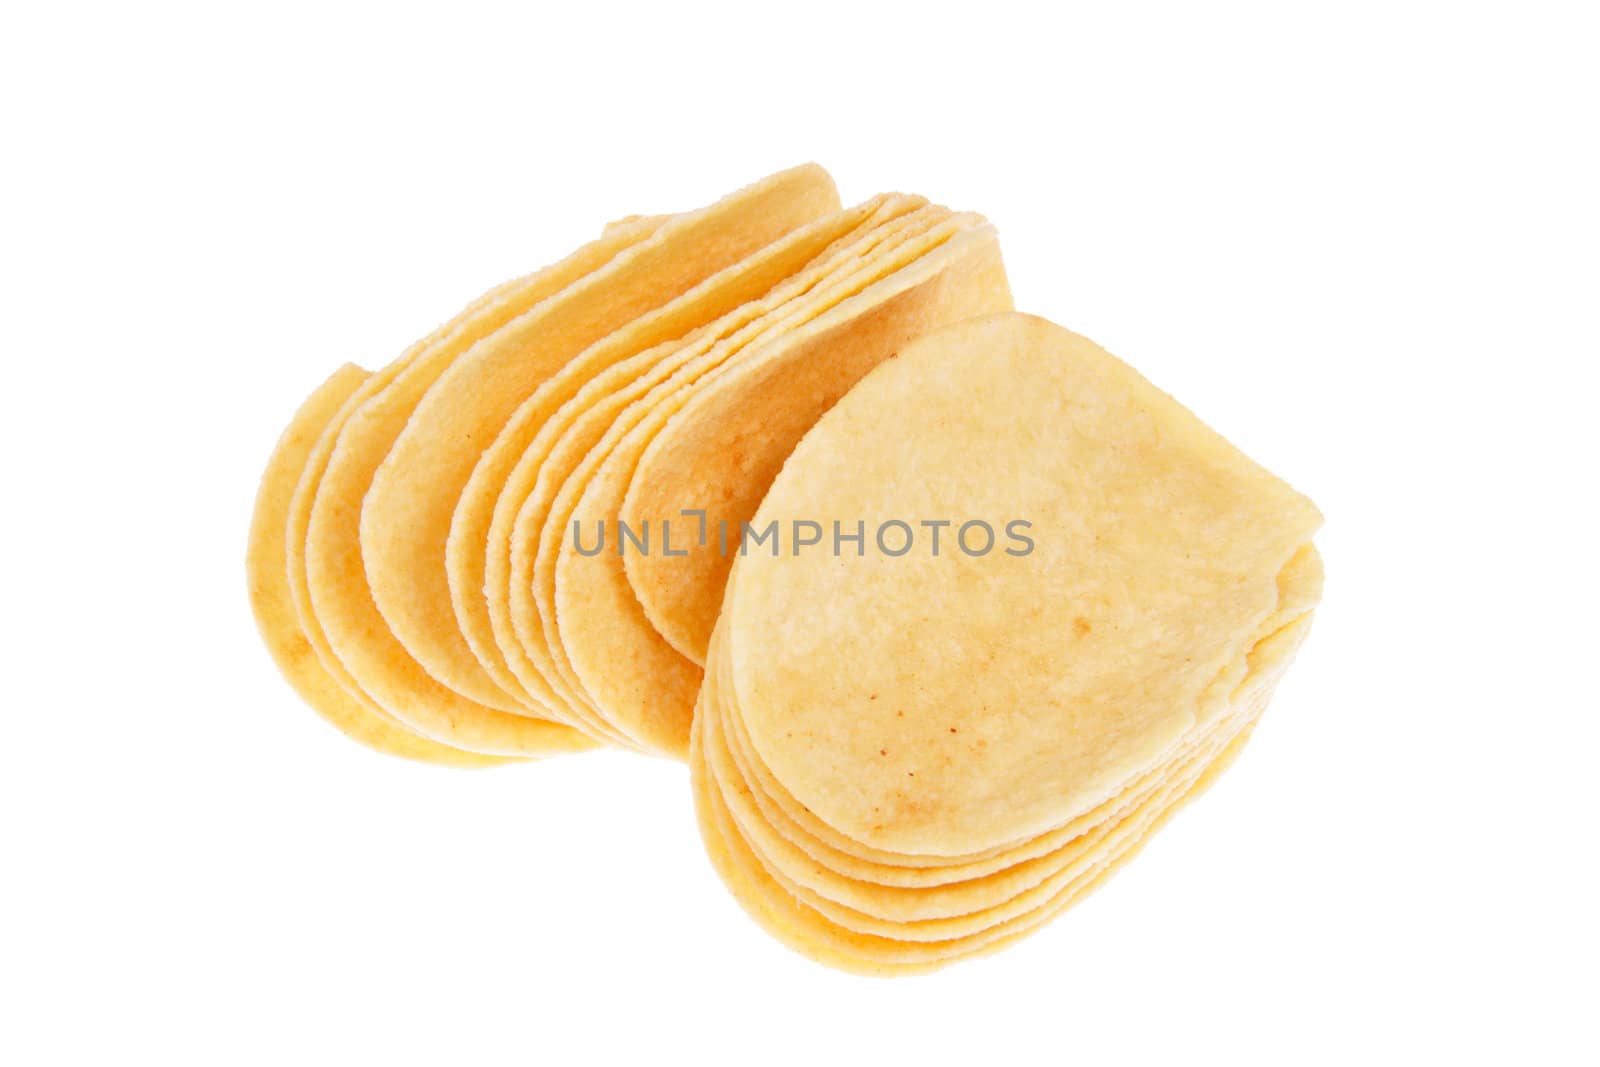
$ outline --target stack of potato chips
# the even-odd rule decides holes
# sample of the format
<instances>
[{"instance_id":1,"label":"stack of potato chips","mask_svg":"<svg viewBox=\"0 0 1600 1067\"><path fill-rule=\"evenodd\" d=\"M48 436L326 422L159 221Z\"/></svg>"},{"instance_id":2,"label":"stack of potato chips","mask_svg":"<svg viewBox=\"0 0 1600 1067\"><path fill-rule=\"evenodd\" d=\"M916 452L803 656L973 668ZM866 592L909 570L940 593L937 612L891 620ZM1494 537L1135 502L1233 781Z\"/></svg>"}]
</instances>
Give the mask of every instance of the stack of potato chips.
<instances>
[{"instance_id":1,"label":"stack of potato chips","mask_svg":"<svg viewBox=\"0 0 1600 1067\"><path fill-rule=\"evenodd\" d=\"M774 175L695 212L623 219L559 263L495 289L378 372L342 366L301 405L269 461L257 499L248 559L252 605L269 650L300 696L345 733L383 752L450 765L484 765L611 744L689 760L707 849L739 899L776 935L822 961L875 974L925 969L1013 941L1095 885L1236 753L1304 634L1320 590L1315 509L1127 368L1078 337L1012 310L995 232L982 218L893 193L844 209L826 172L808 165Z\"/></svg>"},{"instance_id":2,"label":"stack of potato chips","mask_svg":"<svg viewBox=\"0 0 1600 1067\"><path fill-rule=\"evenodd\" d=\"M816 959L869 974L924 970L1005 945L1039 926L1100 882L1236 756L1306 632L1321 586L1320 560L1308 540L1321 519L1310 502L1257 466L1133 371L1084 339L1034 317L1003 313L935 331L865 378L804 437L761 505L754 524L867 524L868 536L840 553L750 554L735 562L697 710L691 764L702 830L719 871L752 914L777 936ZM943 550L902 551L912 520L947 537ZM1026 521L1027 537L1003 549L992 531Z\"/></svg>"}]
</instances>

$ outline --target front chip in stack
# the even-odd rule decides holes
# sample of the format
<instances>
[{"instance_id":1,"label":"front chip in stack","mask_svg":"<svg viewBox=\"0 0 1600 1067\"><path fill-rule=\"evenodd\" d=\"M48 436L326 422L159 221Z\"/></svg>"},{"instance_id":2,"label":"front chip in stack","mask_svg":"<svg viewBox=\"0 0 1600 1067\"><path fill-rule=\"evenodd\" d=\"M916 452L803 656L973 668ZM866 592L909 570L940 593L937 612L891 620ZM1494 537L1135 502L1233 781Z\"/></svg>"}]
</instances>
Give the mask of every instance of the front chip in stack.
<instances>
[{"instance_id":1,"label":"front chip in stack","mask_svg":"<svg viewBox=\"0 0 1600 1067\"><path fill-rule=\"evenodd\" d=\"M737 558L711 644L690 761L701 827L714 863L745 908L773 934L808 956L847 970L883 974L928 970L1001 947L1036 929L1102 882L1236 756L1305 635L1321 589L1321 562L1309 540L1321 522L1316 508L1118 360L1082 338L1034 317L1002 313L929 333L863 379L800 441L752 523L867 530L866 539ZM943 531L941 552L904 537Z\"/></svg>"}]
</instances>

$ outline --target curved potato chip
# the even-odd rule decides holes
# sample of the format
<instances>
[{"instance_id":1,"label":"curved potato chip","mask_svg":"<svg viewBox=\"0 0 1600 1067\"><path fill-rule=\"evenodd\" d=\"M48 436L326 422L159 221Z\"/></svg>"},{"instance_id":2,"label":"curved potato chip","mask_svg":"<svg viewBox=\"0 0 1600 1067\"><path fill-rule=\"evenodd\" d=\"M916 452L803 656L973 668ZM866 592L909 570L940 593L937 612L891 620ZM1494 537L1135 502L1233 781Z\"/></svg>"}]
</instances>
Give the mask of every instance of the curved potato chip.
<instances>
[{"instance_id":1,"label":"curved potato chip","mask_svg":"<svg viewBox=\"0 0 1600 1067\"><path fill-rule=\"evenodd\" d=\"M597 734L637 748L636 744L599 719L559 653L559 637L555 634L554 567L572 509L587 479L618 435L616 419L662 383L691 380L733 354L744 339L760 335L777 311L863 267L867 259L907 240L950 212L910 197L891 197L877 207L865 225L835 243L812 264L760 299L738 309L679 344L666 345L609 369L556 415L525 454L498 505L490 542L489 597L497 641L507 660L531 691L537 687ZM508 580L499 579L494 568L501 548L507 549ZM506 633L496 599L502 588L508 588L503 614L513 631Z\"/></svg>"},{"instance_id":2,"label":"curved potato chip","mask_svg":"<svg viewBox=\"0 0 1600 1067\"><path fill-rule=\"evenodd\" d=\"M247 571L251 606L262 638L282 674L305 703L347 736L379 752L425 762L457 766L484 766L507 762L502 758L463 752L418 736L400 726L370 702L349 693L324 668L310 644L296 612L288 584L285 534L290 500L317 438L352 394L371 376L355 364L344 364L304 401L283 433L262 476L253 513L247 553Z\"/></svg>"},{"instance_id":3,"label":"curved potato chip","mask_svg":"<svg viewBox=\"0 0 1600 1067\"><path fill-rule=\"evenodd\" d=\"M1103 856L1124 840L1129 832L1155 816L1196 782L1207 765L1248 723L1236 723L1234 729L1212 739L1177 767L1168 768L1159 781L1132 798L1109 818L1095 824L1057 851L1022 870L1007 869L977 883L960 883L934 891L890 891L863 882L843 901L838 899L840 883L829 882L830 895L790 876L790 868L773 862L738 817L725 788L718 797L730 815L729 826L738 833L766 873L799 901L830 922L845 929L910 942L939 942L981 934L1009 923L1026 920L1097 867Z\"/></svg>"},{"instance_id":4,"label":"curved potato chip","mask_svg":"<svg viewBox=\"0 0 1600 1067\"><path fill-rule=\"evenodd\" d=\"M1174 806L1137 831L1118 848L1100 857L1095 867L1035 913L996 929L948 941L908 942L838 927L801 903L769 875L734 828L720 797L711 790L704 776L694 780L696 808L702 836L712 863L745 911L779 941L818 962L843 970L875 977L927 973L959 961L996 952L1025 937L1102 884L1134 855L1179 805ZM1210 783L1204 778L1195 789L1195 793Z\"/></svg>"},{"instance_id":5,"label":"curved potato chip","mask_svg":"<svg viewBox=\"0 0 1600 1067\"><path fill-rule=\"evenodd\" d=\"M287 539L290 586L307 637L327 671L349 691L362 693L412 730L455 747L495 755L540 755L588 746L593 743L534 719L522 720L462 700L427 677L396 642L372 603L359 551L359 508L373 470L382 459L386 438L399 430L393 421L394 396L415 396L453 357L652 235L658 223L651 220L613 230L552 266L490 292L363 384L348 400L314 446L291 503Z\"/></svg>"},{"instance_id":6,"label":"curved potato chip","mask_svg":"<svg viewBox=\"0 0 1600 1067\"><path fill-rule=\"evenodd\" d=\"M992 308L990 290L966 287L949 294L926 279L941 277L947 248L970 249L961 228L979 224L976 216L955 216L899 249L902 267L886 254L828 293L827 301L799 304L769 341L749 344L691 385L668 380L622 414L585 462L592 472L581 479L582 495L555 531L598 523L621 534L616 520L638 456L675 411L700 390L751 363L818 363L841 376L853 365L870 365L928 326ZM555 541L555 661L570 668L572 681L602 718L647 748L681 758L687 754L689 719L702 672L664 642L643 614L626 579L622 555L605 551L585 556ZM811 408L816 399L804 393L786 393L795 404ZM775 418L774 435L787 428ZM966 262L956 254L948 262Z\"/></svg>"},{"instance_id":7,"label":"curved potato chip","mask_svg":"<svg viewBox=\"0 0 1600 1067\"><path fill-rule=\"evenodd\" d=\"M381 370L367 377L346 399L319 434L309 452L289 502L285 533L286 578L299 629L324 670L350 697L382 717L393 721L393 716L363 692L333 652L314 613L306 568L305 548L312 504L339 434L350 414L403 370L417 355L458 335L468 342L514 315L519 306L536 300L592 267L599 254L587 248L561 264L536 275L512 280L492 289ZM648 234L648 224L642 224L633 233L613 235L606 248L613 249Z\"/></svg>"},{"instance_id":8,"label":"curved potato chip","mask_svg":"<svg viewBox=\"0 0 1600 1067\"><path fill-rule=\"evenodd\" d=\"M879 203L871 202L803 225L779 240L725 269L673 302L599 342L554 375L522 403L477 462L451 518L445 558L451 600L456 623L476 660L501 689L520 701L559 714L555 700L542 688L531 694L496 644L491 605L503 605L509 554L509 524L515 513L509 502L503 510L502 531L496 539L493 526L501 500L524 500L539 458L532 450L542 430L586 385L610 367L668 339L682 335L757 298L793 274L873 213ZM491 569L489 541L496 540L497 551Z\"/></svg>"},{"instance_id":9,"label":"curved potato chip","mask_svg":"<svg viewBox=\"0 0 1600 1067\"><path fill-rule=\"evenodd\" d=\"M1096 888L1131 859L1181 809L1206 790L1237 756L1251 734L1249 725L1181 792L1167 801L1148 806L1119 825L1090 863L1046 902L1030 911L976 932L947 939L915 941L862 932L838 924L802 902L771 874L741 836L710 775L695 773L693 787L702 835L714 866L746 911L775 937L814 960L839 969L876 976L925 973L955 962L996 952L1039 929ZM1234 695L1240 704L1260 712L1304 636L1309 620L1304 618L1262 644L1252 664L1249 682ZM690 766L704 765L699 751L709 719L696 717Z\"/></svg>"},{"instance_id":10,"label":"curved potato chip","mask_svg":"<svg viewBox=\"0 0 1600 1067\"><path fill-rule=\"evenodd\" d=\"M1077 335L1030 316L998 314L928 334L862 380L799 445L762 505L756 523L843 519L1031 522L1030 551L902 555L742 557L726 604L732 695L753 750L797 801L846 837L887 851L957 857L1041 834L1104 801L1196 725L1198 699L1276 606L1278 575L1321 522L1315 508L1122 363Z\"/></svg>"},{"instance_id":11,"label":"curved potato chip","mask_svg":"<svg viewBox=\"0 0 1600 1067\"><path fill-rule=\"evenodd\" d=\"M706 280L795 229L839 208L838 194L827 172L813 164L782 171L701 209L668 220L601 269L519 317L447 363L417 399L396 390L373 405L387 404L382 433L388 445L361 506L360 551L374 602L401 646L437 681L479 704L507 711L526 710L482 666L456 624L445 558L452 515L479 459L526 398L592 345L613 334L612 360L691 330L720 308L694 302L690 314L654 314Z\"/></svg>"},{"instance_id":12,"label":"curved potato chip","mask_svg":"<svg viewBox=\"0 0 1600 1067\"><path fill-rule=\"evenodd\" d=\"M1262 658L1296 616L1293 609L1273 615L1238 670L1225 672L1235 681L1218 692L1218 711L1180 747L1112 799L1005 856L975 864L957 862L946 869L904 868L864 863L853 856L814 847L767 822L771 806L763 802L762 787L746 777L721 735L727 715L718 686L726 657L710 672L696 714L707 717L702 748L709 767L694 773L713 773L740 833L773 876L800 899L837 922L870 933L885 928L872 923L921 924L892 935L910 940L949 936L1023 913L1062 884L1067 870L1136 807L1158 793L1169 792L1180 775L1198 776L1227 742L1262 712L1250 686L1259 684ZM1296 597L1308 595L1320 580L1320 572L1307 567L1285 577ZM1281 647L1274 662L1280 672L1288 663ZM919 875L918 884L908 884L905 874ZM949 871L954 877L932 877Z\"/></svg>"},{"instance_id":13,"label":"curved potato chip","mask_svg":"<svg viewBox=\"0 0 1600 1067\"><path fill-rule=\"evenodd\" d=\"M1040 855L1064 843L1096 809L1042 835L957 857L887 852L852 840L818 818L789 794L754 754L738 715L723 716L720 731L736 764L747 779L759 787L758 794L774 815L771 824L823 865L886 884L914 886L938 885L962 877L976 877ZM1278 579L1278 607L1257 632L1257 636L1275 634L1311 611L1320 597L1323 576L1320 558L1309 544L1280 573ZM1248 662L1241 660L1219 672L1200 701L1201 721L1209 721L1208 707L1234 689ZM1154 763L1154 772L1187 742L1182 737ZM717 668L725 676L728 669L725 655ZM728 679L722 678L721 690L728 693Z\"/></svg>"},{"instance_id":14,"label":"curved potato chip","mask_svg":"<svg viewBox=\"0 0 1600 1067\"><path fill-rule=\"evenodd\" d=\"M884 358L929 329L964 318L1012 309L1011 298L997 241L990 239L957 260L954 248L916 266L928 274L914 283L917 297L899 296L870 313L878 322L871 343L832 343L816 352L750 362L697 392L653 439L632 476L619 518L633 530L660 523L686 509L698 511L709 529L734 528L753 517L768 487L801 436L845 391ZM713 543L688 542L683 557L634 552L623 559L629 583L651 623L677 652L700 665L720 608L731 557Z\"/></svg>"}]
</instances>

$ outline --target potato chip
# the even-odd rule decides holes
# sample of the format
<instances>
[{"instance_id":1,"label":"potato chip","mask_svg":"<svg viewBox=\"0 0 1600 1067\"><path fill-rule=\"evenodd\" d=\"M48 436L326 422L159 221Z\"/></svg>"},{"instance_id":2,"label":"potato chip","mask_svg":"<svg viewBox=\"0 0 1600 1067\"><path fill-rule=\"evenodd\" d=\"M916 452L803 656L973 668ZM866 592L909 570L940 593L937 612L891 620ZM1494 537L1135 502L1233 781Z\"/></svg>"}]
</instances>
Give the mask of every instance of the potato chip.
<instances>
[{"instance_id":1,"label":"potato chip","mask_svg":"<svg viewBox=\"0 0 1600 1067\"><path fill-rule=\"evenodd\" d=\"M1124 365L1083 339L1039 319L1012 315L976 319L925 338L882 374L870 375L800 444L763 505L756 523L845 520L1008 524L1028 521L1034 548L861 555L744 556L740 581L727 605L734 692L752 746L798 801L850 838L896 852L959 855L1032 837L1097 804L1194 724L1198 696L1277 604L1277 576L1321 521L1314 507Z\"/></svg>"},{"instance_id":2,"label":"potato chip","mask_svg":"<svg viewBox=\"0 0 1600 1067\"><path fill-rule=\"evenodd\" d=\"M1036 928L1104 879L1237 753L1302 639L1321 590L1321 564L1308 540L1321 520L1311 503L1250 461L1130 369L1083 339L1033 317L996 314L932 332L862 380L799 443L758 510L755 526L860 521L951 530L944 551L814 551L738 557L714 631L693 729L691 767L703 830L713 861L747 909L780 938L825 963L876 974L923 970L994 949ZM963 535L974 524L1026 522L1026 548L973 550Z\"/></svg>"},{"instance_id":3,"label":"potato chip","mask_svg":"<svg viewBox=\"0 0 1600 1067\"><path fill-rule=\"evenodd\" d=\"M819 166L807 165L776 174L702 209L669 220L603 268L521 316L446 364L417 400L396 390L374 403L386 405L386 422L404 421L371 481L361 512L361 550L374 602L398 640L431 676L468 698L501 710L525 710L483 668L456 624L445 561L446 544L455 507L480 457L525 400L575 358L603 339L614 341L604 350L611 361L683 334L725 310L731 295L723 290L674 308L675 299L793 230L840 208L833 180Z\"/></svg>"},{"instance_id":4,"label":"potato chip","mask_svg":"<svg viewBox=\"0 0 1600 1067\"><path fill-rule=\"evenodd\" d=\"M759 300L743 306L680 344L665 345L609 369L562 409L528 449L499 501L490 540L489 601L498 645L523 684L559 703L571 721L584 722L599 736L638 747L596 716L581 687L554 653L554 561L569 528L570 509L605 450L602 445L620 415L664 382L691 380L737 351L737 343L766 329L773 311L860 268L872 255L885 255L950 215L915 198L891 197L878 204L863 227L840 239L808 267ZM503 581L493 567L499 551L505 551L508 578ZM509 585L503 611L496 598Z\"/></svg>"},{"instance_id":5,"label":"potato chip","mask_svg":"<svg viewBox=\"0 0 1600 1067\"><path fill-rule=\"evenodd\" d=\"M361 697L347 692L325 669L307 639L294 606L288 583L285 535L290 500L316 440L347 400L371 375L353 364L345 364L308 397L283 433L262 476L252 519L247 558L247 572L251 604L262 638L283 676L308 705L348 736L380 752L422 761L457 766L482 766L505 762L503 758L462 752L418 736L395 723L386 713Z\"/></svg>"},{"instance_id":6,"label":"potato chip","mask_svg":"<svg viewBox=\"0 0 1600 1067\"><path fill-rule=\"evenodd\" d=\"M411 727L460 747L500 754L530 755L582 747L568 727L482 703L461 696L433 679L394 636L374 603L372 585L405 584L406 577L366 566L359 540L359 521L373 478L422 397L464 352L478 351L478 345L443 345L425 351L350 415L340 433L337 447L317 488L308 529L306 561L313 606L330 648L359 687ZM569 261L586 263L584 271L555 270L565 281L479 342L489 346L508 335L525 335L531 323L568 324L562 342L580 347L633 317L636 310L672 296L681 274L672 269L650 281L663 256L694 262L704 250L739 241L703 224L744 203L738 196L720 206L660 223L617 227Z\"/></svg>"},{"instance_id":7,"label":"potato chip","mask_svg":"<svg viewBox=\"0 0 1600 1067\"><path fill-rule=\"evenodd\" d=\"M796 345L782 357L748 361L695 393L651 441L631 478L619 519L635 531L693 511L704 529L736 528L751 517L794 444L845 391L888 354L938 324L1012 308L997 242L985 238L981 252L968 252L976 238L936 254L915 268L926 276L901 275L896 281L918 296L885 297L883 306L870 313L878 322L871 344L836 338L810 348ZM677 652L701 665L732 560L713 537L681 544L685 556L639 552L623 558L629 583L654 627ZM851 328L854 337L866 336L860 324Z\"/></svg>"},{"instance_id":8,"label":"potato chip","mask_svg":"<svg viewBox=\"0 0 1600 1067\"><path fill-rule=\"evenodd\" d=\"M506 662L495 640L490 603L504 604L509 560L509 526L538 469L541 452L535 448L543 429L602 372L669 337L681 335L756 298L796 272L835 241L869 219L880 205L876 201L811 222L710 278L681 297L597 343L548 380L522 404L479 459L454 511L446 548L446 564L455 619L477 661L504 691L530 706L550 711L555 700L542 690L533 695ZM498 506L502 515L500 531L492 533ZM491 539L498 545L491 565L489 547Z\"/></svg>"},{"instance_id":9,"label":"potato chip","mask_svg":"<svg viewBox=\"0 0 1600 1067\"><path fill-rule=\"evenodd\" d=\"M478 712L478 706L460 700L430 681L398 647L372 604L359 553L357 522L369 473L382 457L369 455L383 444L382 410L367 415L369 405L396 384L413 391L418 378L429 382L441 366L479 340L652 235L660 223L648 220L616 228L553 266L495 289L373 376L352 394L316 442L291 501L286 540L291 593L305 634L326 670L349 692L362 694L410 729L451 746L492 755L536 755L588 746L569 731L552 731L546 723ZM362 668L359 682L347 658Z\"/></svg>"},{"instance_id":10,"label":"potato chip","mask_svg":"<svg viewBox=\"0 0 1600 1067\"><path fill-rule=\"evenodd\" d=\"M698 380L689 388L669 380L622 414L584 463L593 470L576 480L583 490L568 517L544 533L543 559L554 557L555 660L600 716L648 748L681 757L686 754L689 720L701 672L662 640L640 610L622 568L622 556L608 551L586 556L572 549L556 531L608 527L620 538L617 516L637 457L680 404L707 386ZM704 378L710 384L749 362L817 363L841 378L855 365L863 370L934 321L953 321L1007 299L991 233L968 242L961 229L979 224L975 216L958 216L905 246L899 254L906 264L880 282L870 272L829 290L826 300L797 304L794 312L779 310L788 324L759 344L749 343ZM982 286L956 287L953 299L937 282L951 265L975 262L991 263L1002 280L999 290ZM821 397L809 392L787 392L791 402L815 413ZM780 440L785 425L774 419L772 435ZM551 588L536 576L535 591ZM945 255L945 241L961 252ZM742 491L758 496L761 486Z\"/></svg>"},{"instance_id":11,"label":"potato chip","mask_svg":"<svg viewBox=\"0 0 1600 1067\"><path fill-rule=\"evenodd\" d=\"M1235 703L1250 721L1201 772L1148 802L1103 834L1090 856L1081 857L1063 885L1037 907L976 931L947 938L917 940L867 932L840 925L806 904L772 875L742 837L715 786L714 776L704 773L700 750L711 718L696 717L691 763L697 811L709 854L718 871L745 909L774 936L821 963L855 972L879 976L924 973L957 961L994 952L1033 932L1099 886L1122 865L1129 861L1176 812L1210 786L1235 758L1305 634L1308 620L1303 618L1262 644L1254 654L1247 684L1235 693Z\"/></svg>"},{"instance_id":12,"label":"potato chip","mask_svg":"<svg viewBox=\"0 0 1600 1067\"><path fill-rule=\"evenodd\" d=\"M1017 843L981 850L959 857L894 853L871 847L841 834L792 798L753 752L738 715L723 716L719 729L736 764L747 779L756 785L773 826L827 867L886 884L914 886L938 885L962 878L977 877L1043 854L1079 832L1094 810L1042 835ZM1322 578L1321 559L1310 545L1294 556L1278 577L1278 608L1257 630L1258 641L1277 640L1272 636L1310 612L1320 597ZM1220 671L1199 703L1207 722L1218 696L1228 694L1244 674L1249 660L1244 657ZM1158 776L1172 753L1180 751L1190 740L1186 735L1145 774ZM718 669L726 675L726 657ZM721 690L728 692L725 678Z\"/></svg>"},{"instance_id":13,"label":"potato chip","mask_svg":"<svg viewBox=\"0 0 1600 1067\"><path fill-rule=\"evenodd\" d=\"M1063 884L1065 869L1083 855L1134 807L1158 792L1170 792L1173 781L1185 774L1197 778L1220 749L1250 724L1260 708L1241 699L1251 659L1244 661L1218 710L1224 712L1185 740L1181 746L1112 799L1065 825L1003 854L975 862L955 861L948 866L907 868L867 862L778 825L788 820L781 808L763 802L762 787L747 778L721 737L725 715L716 672L710 672L695 714L705 717L702 751L740 833L772 876L808 905L843 924L872 933L871 919L910 924L961 917L971 930L1001 918L1016 916L1049 895L1048 886ZM1255 658L1284 630L1283 617L1267 622L1250 655ZM1293 595L1311 594L1321 574L1308 566L1289 579L1302 585ZM923 933L896 932L902 939L927 939L926 931L952 931L948 926L918 926ZM847 906L843 913L829 910L835 903Z\"/></svg>"}]
</instances>

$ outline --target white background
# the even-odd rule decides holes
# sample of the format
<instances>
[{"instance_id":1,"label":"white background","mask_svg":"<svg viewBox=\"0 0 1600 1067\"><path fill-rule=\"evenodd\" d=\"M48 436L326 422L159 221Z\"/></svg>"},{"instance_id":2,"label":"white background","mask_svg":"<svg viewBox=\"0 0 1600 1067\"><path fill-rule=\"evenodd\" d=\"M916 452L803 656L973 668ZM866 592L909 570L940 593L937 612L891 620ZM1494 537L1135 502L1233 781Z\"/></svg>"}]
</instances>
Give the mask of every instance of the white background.
<instances>
[{"instance_id":1,"label":"white background","mask_svg":"<svg viewBox=\"0 0 1600 1067\"><path fill-rule=\"evenodd\" d=\"M0 1059L10 1063L871 1062L1280 1063L1324 1060L1596 1062L1596 956L1595 403L1600 247L1596 31L1581 4L1103 5L981 4L881 12L872 4L438 7L428 18L380 5L8 5L0 25L4 528L4 740L0 747ZM807 158L830 167L849 201L899 188L986 213L999 225L1018 303L1100 340L1320 503L1329 582L1316 631L1244 760L1108 888L1017 949L925 979L888 982L841 976L788 953L743 916L703 858L681 766L608 753L480 774L430 769L368 754L300 707L256 641L241 566L255 481L280 428L304 394L341 360L379 366L489 285L557 258L621 214L685 209Z\"/></svg>"}]
</instances>

